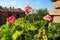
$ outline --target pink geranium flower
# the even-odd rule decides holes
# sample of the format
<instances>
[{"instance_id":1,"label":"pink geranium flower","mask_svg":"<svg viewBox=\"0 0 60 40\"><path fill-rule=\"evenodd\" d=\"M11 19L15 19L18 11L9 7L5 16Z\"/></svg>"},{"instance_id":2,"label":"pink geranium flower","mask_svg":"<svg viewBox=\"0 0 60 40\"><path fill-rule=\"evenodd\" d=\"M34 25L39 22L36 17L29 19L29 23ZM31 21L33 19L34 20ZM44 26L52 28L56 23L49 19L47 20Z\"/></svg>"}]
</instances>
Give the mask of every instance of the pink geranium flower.
<instances>
[{"instance_id":1,"label":"pink geranium flower","mask_svg":"<svg viewBox=\"0 0 60 40\"><path fill-rule=\"evenodd\" d=\"M42 18L47 21L51 21L52 19L53 18L49 15L47 15Z\"/></svg>"},{"instance_id":2,"label":"pink geranium flower","mask_svg":"<svg viewBox=\"0 0 60 40\"><path fill-rule=\"evenodd\" d=\"M13 16L11 16L7 18L6 21L9 22L15 21L15 17Z\"/></svg>"},{"instance_id":3,"label":"pink geranium flower","mask_svg":"<svg viewBox=\"0 0 60 40\"><path fill-rule=\"evenodd\" d=\"M25 12L30 12L32 8L30 6L26 6L25 8Z\"/></svg>"}]
</instances>

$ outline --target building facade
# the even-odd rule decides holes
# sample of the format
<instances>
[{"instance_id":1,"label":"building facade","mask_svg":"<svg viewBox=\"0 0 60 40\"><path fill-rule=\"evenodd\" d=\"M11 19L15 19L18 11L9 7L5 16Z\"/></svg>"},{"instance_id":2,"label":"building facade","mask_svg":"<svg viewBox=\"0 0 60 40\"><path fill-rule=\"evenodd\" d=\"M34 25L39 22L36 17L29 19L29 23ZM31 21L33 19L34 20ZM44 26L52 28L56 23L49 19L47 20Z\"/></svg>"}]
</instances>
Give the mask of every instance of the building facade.
<instances>
[{"instance_id":1,"label":"building facade","mask_svg":"<svg viewBox=\"0 0 60 40\"><path fill-rule=\"evenodd\" d=\"M6 22L6 18L10 16L15 16L16 18L16 19L21 17L25 17L25 12L19 8L13 8L15 7L11 8L12 7L9 8L0 6L0 25L4 24Z\"/></svg>"}]
</instances>

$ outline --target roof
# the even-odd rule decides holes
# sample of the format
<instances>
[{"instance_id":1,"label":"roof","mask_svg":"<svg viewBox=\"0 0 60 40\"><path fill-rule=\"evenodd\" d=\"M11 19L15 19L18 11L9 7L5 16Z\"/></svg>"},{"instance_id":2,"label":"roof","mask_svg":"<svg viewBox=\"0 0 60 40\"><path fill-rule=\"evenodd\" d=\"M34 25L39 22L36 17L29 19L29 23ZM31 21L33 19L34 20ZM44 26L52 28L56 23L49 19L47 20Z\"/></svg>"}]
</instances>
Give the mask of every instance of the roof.
<instances>
[{"instance_id":1,"label":"roof","mask_svg":"<svg viewBox=\"0 0 60 40\"><path fill-rule=\"evenodd\" d=\"M0 8L0 12L25 12L20 8L9 8L3 7L5 8Z\"/></svg>"}]
</instances>

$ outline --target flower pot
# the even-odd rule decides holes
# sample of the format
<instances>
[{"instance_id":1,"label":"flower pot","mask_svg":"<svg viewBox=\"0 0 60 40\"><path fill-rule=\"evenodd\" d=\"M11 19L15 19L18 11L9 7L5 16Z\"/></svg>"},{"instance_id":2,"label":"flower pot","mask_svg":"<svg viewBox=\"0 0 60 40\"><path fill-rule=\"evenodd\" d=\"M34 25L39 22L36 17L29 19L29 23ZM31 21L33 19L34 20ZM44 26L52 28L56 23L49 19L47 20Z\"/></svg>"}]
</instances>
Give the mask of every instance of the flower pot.
<instances>
[{"instance_id":1,"label":"flower pot","mask_svg":"<svg viewBox=\"0 0 60 40\"><path fill-rule=\"evenodd\" d=\"M52 2L56 2L58 0L49 0Z\"/></svg>"}]
</instances>

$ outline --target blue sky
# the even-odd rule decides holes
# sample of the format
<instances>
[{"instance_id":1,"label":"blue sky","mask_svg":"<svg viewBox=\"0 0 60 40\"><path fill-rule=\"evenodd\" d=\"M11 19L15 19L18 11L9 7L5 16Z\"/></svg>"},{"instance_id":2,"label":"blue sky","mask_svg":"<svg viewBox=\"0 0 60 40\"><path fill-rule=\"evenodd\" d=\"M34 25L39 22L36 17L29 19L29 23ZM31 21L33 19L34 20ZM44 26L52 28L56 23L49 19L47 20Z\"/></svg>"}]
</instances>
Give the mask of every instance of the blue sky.
<instances>
[{"instance_id":1,"label":"blue sky","mask_svg":"<svg viewBox=\"0 0 60 40\"><path fill-rule=\"evenodd\" d=\"M0 6L7 7L12 7L24 9L25 6L29 5L34 9L43 8L47 8L49 10L54 8L52 7L54 7L52 2L49 0L0 0Z\"/></svg>"}]
</instances>

